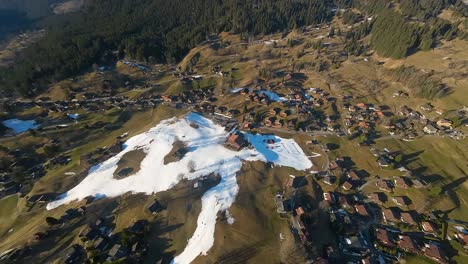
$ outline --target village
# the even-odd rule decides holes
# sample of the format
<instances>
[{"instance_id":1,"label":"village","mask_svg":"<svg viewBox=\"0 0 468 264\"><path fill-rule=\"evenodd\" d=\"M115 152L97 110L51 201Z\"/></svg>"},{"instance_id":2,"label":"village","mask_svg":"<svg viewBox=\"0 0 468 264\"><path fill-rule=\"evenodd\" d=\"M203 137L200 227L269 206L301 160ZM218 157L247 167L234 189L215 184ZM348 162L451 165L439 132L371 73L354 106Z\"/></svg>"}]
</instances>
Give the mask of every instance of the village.
<instances>
[{"instance_id":1,"label":"village","mask_svg":"<svg viewBox=\"0 0 468 264\"><path fill-rule=\"evenodd\" d=\"M41 182L48 172L58 170L83 179L91 168L115 156L125 149L125 142L131 134L125 124L137 113L153 112L163 107L179 113L197 113L224 127L229 134L223 146L234 151L252 148L244 133L280 135L305 138L301 143L302 148L315 150L308 152L315 167L299 176L281 175L282 185L274 187L279 190L270 198L274 208L271 213L286 223L297 244L303 248L305 256L315 256L314 263L396 263L407 257L419 257L439 263L450 263L456 251L453 246L468 251L468 222L448 217L448 211L434 210L423 200L425 195L445 195L451 191L450 183L442 185L408 165L412 159L403 149L381 147L380 142L390 139L405 142L436 138L459 142L465 139L468 111L466 107L445 111L432 106L429 102L416 105L404 100L409 96L405 91L397 90L392 95L399 105L373 102L332 87L306 85L304 73L299 70L278 70L258 75L247 83L239 82L220 89L214 86L202 87L205 80L225 80L239 70L230 65L213 65L198 69L195 62L189 67L172 66L163 70L154 70L144 63L121 60L123 66L146 76L158 76L164 71L164 77L186 89L170 93L160 92L161 84L151 82L135 84L127 81L124 92L119 91L120 86L106 76L114 70L96 66L93 73L98 77L100 90L74 89L67 100L57 100L44 96L35 100L4 101L2 107L7 121L34 108L35 127L17 133L5 123L0 142L8 142L16 138L43 137L49 139L28 148L2 146L1 151L5 158L0 167L0 200L18 194L26 200L28 212L45 209L46 204L59 198L58 192L31 192L36 182ZM92 259L97 263L117 260L140 264L148 254L150 226L166 208L166 201L155 194L145 205L145 216L134 220L122 231L114 232L114 220L119 211L92 212L95 203L103 203L103 199L90 197L78 207L67 209L60 218L47 216L45 230L34 233L27 246L16 248L1 255L0 259L16 260L29 255L39 243L62 232L80 227L79 238L60 258L66 263L81 263L86 259ZM219 179L206 178L183 182L186 193L200 195L217 184ZM77 155L71 151L80 146L94 132L113 134L106 142ZM320 222L333 234L326 238L317 254L317 226ZM353 160L360 154L372 157L366 161L379 170L369 172ZM342 156L340 147L331 141L348 142L357 156ZM248 45L269 46L275 41L259 40ZM127 167L120 171L123 178L131 175L134 168ZM173 256L166 255L158 259L159 263L169 263ZM117 115L115 119L101 120L95 116ZM67 168L76 162L80 170L72 171ZM274 234L282 242L286 233ZM184 156L185 150L181 148L174 155ZM274 147L276 141L264 142L268 147ZM128 91L135 92L138 96L128 96ZM210 40L211 45L219 40ZM453 180L460 185L464 182Z\"/></svg>"}]
</instances>

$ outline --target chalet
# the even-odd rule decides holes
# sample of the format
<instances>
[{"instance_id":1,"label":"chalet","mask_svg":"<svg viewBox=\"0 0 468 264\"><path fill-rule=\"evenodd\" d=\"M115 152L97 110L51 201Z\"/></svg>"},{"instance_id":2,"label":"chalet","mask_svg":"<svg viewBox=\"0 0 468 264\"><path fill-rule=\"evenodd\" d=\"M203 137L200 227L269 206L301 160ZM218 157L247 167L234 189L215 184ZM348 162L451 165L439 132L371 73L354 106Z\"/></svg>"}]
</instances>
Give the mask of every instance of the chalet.
<instances>
[{"instance_id":1,"label":"chalet","mask_svg":"<svg viewBox=\"0 0 468 264\"><path fill-rule=\"evenodd\" d=\"M468 249L468 234L461 232L456 232L454 235L457 240L463 245L465 249Z\"/></svg>"},{"instance_id":2,"label":"chalet","mask_svg":"<svg viewBox=\"0 0 468 264\"><path fill-rule=\"evenodd\" d=\"M442 120L438 120L436 124L438 124L436 125L442 128L451 129L452 129L452 123L454 123L450 120L446 119L440 119Z\"/></svg>"},{"instance_id":3,"label":"chalet","mask_svg":"<svg viewBox=\"0 0 468 264\"><path fill-rule=\"evenodd\" d=\"M431 243L427 243L422 250L425 256L437 262L438 263L448 263L448 259L445 254L439 246L435 244Z\"/></svg>"},{"instance_id":4,"label":"chalet","mask_svg":"<svg viewBox=\"0 0 468 264\"><path fill-rule=\"evenodd\" d=\"M358 124L358 126L362 129L369 129L370 126L368 125L370 124L364 121L360 121Z\"/></svg>"},{"instance_id":5,"label":"chalet","mask_svg":"<svg viewBox=\"0 0 468 264\"><path fill-rule=\"evenodd\" d=\"M247 140L246 142L244 135L241 133L234 133L236 134L231 134L227 139L225 143L225 146L230 149L233 150L238 151L247 144Z\"/></svg>"},{"instance_id":6,"label":"chalet","mask_svg":"<svg viewBox=\"0 0 468 264\"><path fill-rule=\"evenodd\" d=\"M295 210L297 215L300 216L305 213L302 207L297 207L299 208L295 208L297 209Z\"/></svg>"},{"instance_id":7,"label":"chalet","mask_svg":"<svg viewBox=\"0 0 468 264\"><path fill-rule=\"evenodd\" d=\"M333 161L330 161L329 165L329 169L332 170L334 170L338 168L338 165L336 161L335 160L331 160Z\"/></svg>"},{"instance_id":8,"label":"chalet","mask_svg":"<svg viewBox=\"0 0 468 264\"><path fill-rule=\"evenodd\" d=\"M380 204L386 201L387 199L385 194L380 192L378 193L371 193L368 197L370 201L376 203Z\"/></svg>"},{"instance_id":9,"label":"chalet","mask_svg":"<svg viewBox=\"0 0 468 264\"><path fill-rule=\"evenodd\" d=\"M367 105L365 103L359 102L361 103L357 103L356 106L357 108L365 110L367 109Z\"/></svg>"},{"instance_id":10,"label":"chalet","mask_svg":"<svg viewBox=\"0 0 468 264\"><path fill-rule=\"evenodd\" d=\"M99 250L100 251L104 251L108 246L108 242L107 238L103 237L100 237L96 239L93 244L95 249Z\"/></svg>"},{"instance_id":11,"label":"chalet","mask_svg":"<svg viewBox=\"0 0 468 264\"><path fill-rule=\"evenodd\" d=\"M277 194L276 196L275 194L275 203L277 210L277 211L280 215L284 215L291 211L292 210L291 206L291 202L288 198L288 200L284 200L282 195L281 194Z\"/></svg>"},{"instance_id":12,"label":"chalet","mask_svg":"<svg viewBox=\"0 0 468 264\"><path fill-rule=\"evenodd\" d=\"M409 225L417 225L417 221L413 213L411 212L401 212L400 217L401 215L401 221Z\"/></svg>"},{"instance_id":13,"label":"chalet","mask_svg":"<svg viewBox=\"0 0 468 264\"><path fill-rule=\"evenodd\" d=\"M287 117L289 115L290 111L286 110L281 110L279 114L281 118L282 117L284 118Z\"/></svg>"},{"instance_id":14,"label":"chalet","mask_svg":"<svg viewBox=\"0 0 468 264\"><path fill-rule=\"evenodd\" d=\"M398 197L393 197L392 199L394 202L395 203L400 206L409 206L411 204L411 200L406 196L396 196Z\"/></svg>"},{"instance_id":15,"label":"chalet","mask_svg":"<svg viewBox=\"0 0 468 264\"><path fill-rule=\"evenodd\" d=\"M109 250L108 255L108 261L112 261L117 260L123 258L127 256L128 252L126 248L120 244L116 244Z\"/></svg>"},{"instance_id":16,"label":"chalet","mask_svg":"<svg viewBox=\"0 0 468 264\"><path fill-rule=\"evenodd\" d=\"M35 234L34 232L32 239L36 241L41 240L47 237L48 235L48 233L46 232L36 232Z\"/></svg>"},{"instance_id":17,"label":"chalet","mask_svg":"<svg viewBox=\"0 0 468 264\"><path fill-rule=\"evenodd\" d=\"M388 181L386 180L378 180L376 183L376 185L379 189L383 191L390 192L392 191L392 187Z\"/></svg>"},{"instance_id":18,"label":"chalet","mask_svg":"<svg viewBox=\"0 0 468 264\"><path fill-rule=\"evenodd\" d=\"M291 216L291 220L292 226L297 231L297 235L303 244L307 243L307 239L305 227L304 223L302 221L299 216Z\"/></svg>"},{"instance_id":19,"label":"chalet","mask_svg":"<svg viewBox=\"0 0 468 264\"><path fill-rule=\"evenodd\" d=\"M400 217L398 211L394 208L390 208L388 209L383 209L382 214L383 219L385 223L389 223L391 222L395 223L395 222L399 221Z\"/></svg>"},{"instance_id":20,"label":"chalet","mask_svg":"<svg viewBox=\"0 0 468 264\"><path fill-rule=\"evenodd\" d=\"M376 241L383 246L390 247L394 247L395 245L395 244L390 233L385 229L381 228L377 228L376 227L375 232Z\"/></svg>"},{"instance_id":21,"label":"chalet","mask_svg":"<svg viewBox=\"0 0 468 264\"><path fill-rule=\"evenodd\" d=\"M347 190L351 190L353 188L353 184L351 182L347 181L345 181L342 186L343 189L349 191Z\"/></svg>"},{"instance_id":22,"label":"chalet","mask_svg":"<svg viewBox=\"0 0 468 264\"><path fill-rule=\"evenodd\" d=\"M395 186L399 187L400 188L408 189L410 187L409 183L411 180L405 177L399 177L394 180L395 184Z\"/></svg>"},{"instance_id":23,"label":"chalet","mask_svg":"<svg viewBox=\"0 0 468 264\"><path fill-rule=\"evenodd\" d=\"M341 207L346 208L351 208L352 206L352 202L350 198L348 197L350 196L344 195L340 195L339 197L339 201L338 201Z\"/></svg>"},{"instance_id":24,"label":"chalet","mask_svg":"<svg viewBox=\"0 0 468 264\"><path fill-rule=\"evenodd\" d=\"M164 209L162 205L160 204L158 200L155 200L154 203L151 204L148 208L149 211L154 215L160 212Z\"/></svg>"},{"instance_id":25,"label":"chalet","mask_svg":"<svg viewBox=\"0 0 468 264\"><path fill-rule=\"evenodd\" d=\"M276 119L274 123L273 122L273 127L278 128L282 128L283 126L283 121L279 119Z\"/></svg>"},{"instance_id":26,"label":"chalet","mask_svg":"<svg viewBox=\"0 0 468 264\"><path fill-rule=\"evenodd\" d=\"M360 215L364 217L368 217L369 215L368 211L367 210L365 205L363 204L358 204L357 206L356 204L354 208L356 212Z\"/></svg>"},{"instance_id":27,"label":"chalet","mask_svg":"<svg viewBox=\"0 0 468 264\"><path fill-rule=\"evenodd\" d=\"M328 175L323 178L323 182L328 185L332 185L336 180L336 177Z\"/></svg>"},{"instance_id":28,"label":"chalet","mask_svg":"<svg viewBox=\"0 0 468 264\"><path fill-rule=\"evenodd\" d=\"M324 192L326 193L323 193L324 200L330 203L334 203L335 201L335 197L333 193L329 192Z\"/></svg>"},{"instance_id":29,"label":"chalet","mask_svg":"<svg viewBox=\"0 0 468 264\"><path fill-rule=\"evenodd\" d=\"M143 234L146 230L148 226L148 221L146 220L135 220L131 226L130 226L128 230L131 232L135 234Z\"/></svg>"},{"instance_id":30,"label":"chalet","mask_svg":"<svg viewBox=\"0 0 468 264\"><path fill-rule=\"evenodd\" d=\"M402 249L408 252L416 253L418 250L418 245L416 244L412 238L407 235L399 235L399 237L398 246Z\"/></svg>"},{"instance_id":31,"label":"chalet","mask_svg":"<svg viewBox=\"0 0 468 264\"><path fill-rule=\"evenodd\" d=\"M435 108L429 103L422 105L420 108L425 111L431 111Z\"/></svg>"},{"instance_id":32,"label":"chalet","mask_svg":"<svg viewBox=\"0 0 468 264\"><path fill-rule=\"evenodd\" d=\"M88 226L80 233L79 237L84 240L92 240L96 239L99 235L99 230L95 229L90 226Z\"/></svg>"},{"instance_id":33,"label":"chalet","mask_svg":"<svg viewBox=\"0 0 468 264\"><path fill-rule=\"evenodd\" d=\"M360 179L359 175L355 172L357 171L352 170L348 172L347 175L348 179L355 181L359 181Z\"/></svg>"},{"instance_id":34,"label":"chalet","mask_svg":"<svg viewBox=\"0 0 468 264\"><path fill-rule=\"evenodd\" d=\"M427 124L429 125L426 125L423 129L424 132L428 134L434 134L438 132L438 128L437 128L431 124Z\"/></svg>"},{"instance_id":35,"label":"chalet","mask_svg":"<svg viewBox=\"0 0 468 264\"><path fill-rule=\"evenodd\" d=\"M79 263L83 262L82 258L82 254L84 251L82 247L77 244L75 244L67 250L64 257L64 262L68 264Z\"/></svg>"},{"instance_id":36,"label":"chalet","mask_svg":"<svg viewBox=\"0 0 468 264\"><path fill-rule=\"evenodd\" d=\"M437 226L431 222L427 221L425 221L421 223L421 227L424 232L429 233L436 233L437 231Z\"/></svg>"},{"instance_id":37,"label":"chalet","mask_svg":"<svg viewBox=\"0 0 468 264\"><path fill-rule=\"evenodd\" d=\"M379 165L379 166L384 167L388 167L390 164L389 159L384 156L380 156L377 161Z\"/></svg>"},{"instance_id":38,"label":"chalet","mask_svg":"<svg viewBox=\"0 0 468 264\"><path fill-rule=\"evenodd\" d=\"M274 121L274 118L270 117L266 117L263 122L264 126L271 127Z\"/></svg>"}]
</instances>

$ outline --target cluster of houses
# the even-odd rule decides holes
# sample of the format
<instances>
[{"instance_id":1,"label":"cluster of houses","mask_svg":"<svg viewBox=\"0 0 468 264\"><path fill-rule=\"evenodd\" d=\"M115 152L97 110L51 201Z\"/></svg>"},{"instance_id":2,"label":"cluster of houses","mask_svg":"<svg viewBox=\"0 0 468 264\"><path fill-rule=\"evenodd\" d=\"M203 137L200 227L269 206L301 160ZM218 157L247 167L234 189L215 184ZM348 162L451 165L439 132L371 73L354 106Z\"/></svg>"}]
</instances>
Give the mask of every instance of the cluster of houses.
<instances>
[{"instance_id":1,"label":"cluster of houses","mask_svg":"<svg viewBox=\"0 0 468 264\"><path fill-rule=\"evenodd\" d=\"M442 135L446 135L456 139L460 139L464 138L464 134L460 131L453 128L453 123L451 120L443 118L439 119L436 121L431 120L419 111L414 110L404 104L397 113L398 115L404 117L399 119L392 123L389 122L386 126L389 130L390 134L394 134L404 132L409 139L415 138L418 134L423 133L431 135L439 134ZM423 111L428 112L434 111L431 104L426 104L420 107Z\"/></svg>"},{"instance_id":2,"label":"cluster of houses","mask_svg":"<svg viewBox=\"0 0 468 264\"><path fill-rule=\"evenodd\" d=\"M114 156L123 150L123 142L119 140L118 139L115 143L110 146L101 147L87 154L80 156L80 165L87 166L92 166L96 164L100 163Z\"/></svg>"},{"instance_id":3,"label":"cluster of houses","mask_svg":"<svg viewBox=\"0 0 468 264\"><path fill-rule=\"evenodd\" d=\"M5 175L0 176L0 199L13 194L20 192L22 185L22 184L16 181L11 177L7 174L3 174Z\"/></svg>"},{"instance_id":4,"label":"cluster of houses","mask_svg":"<svg viewBox=\"0 0 468 264\"><path fill-rule=\"evenodd\" d=\"M384 118L390 114L387 111L388 108L381 106L360 102L355 104L345 103L343 105L343 109L347 111L344 117L343 122L347 129L349 134L358 134L363 133L370 134L375 128L376 124L381 123Z\"/></svg>"},{"instance_id":5,"label":"cluster of houses","mask_svg":"<svg viewBox=\"0 0 468 264\"><path fill-rule=\"evenodd\" d=\"M108 218L99 218L94 224L86 226L80 234L79 236L87 251L92 251L92 255L106 261L114 261L128 259L138 260L146 254L148 247L143 235L144 234L149 231L149 223L145 220L134 220L131 225L122 232L114 234L114 225L112 221L112 217Z\"/></svg>"},{"instance_id":6,"label":"cluster of houses","mask_svg":"<svg viewBox=\"0 0 468 264\"><path fill-rule=\"evenodd\" d=\"M336 252L340 252L346 256L360 263L374 263L378 258L390 262L399 261L400 253L408 253L421 255L440 263L449 263L445 242L439 239L441 232L441 219L433 213L423 214L415 210L409 210L413 200L404 195L394 195L394 189L397 188L402 190L420 187L418 179L404 176L391 179L366 179L366 173L352 167L352 161L342 158L330 161L329 171L320 172L315 175L315 180L326 185L339 186L333 191L323 191L323 200L328 210L331 227L336 235L336 240L339 250L329 245L322 258L330 260L336 256ZM289 217L292 231L304 245L308 244L313 233L307 223L307 212L311 210L304 202L297 204L293 195L286 199L288 188L296 190L302 187L304 182L304 177L289 176L284 185L284 191L275 195L275 203L278 214L284 217ZM468 236L468 231L460 227L455 233L454 239L466 248ZM365 195L359 191L359 187L367 182L373 182L379 191L373 192ZM387 208L389 202L394 204Z\"/></svg>"}]
</instances>

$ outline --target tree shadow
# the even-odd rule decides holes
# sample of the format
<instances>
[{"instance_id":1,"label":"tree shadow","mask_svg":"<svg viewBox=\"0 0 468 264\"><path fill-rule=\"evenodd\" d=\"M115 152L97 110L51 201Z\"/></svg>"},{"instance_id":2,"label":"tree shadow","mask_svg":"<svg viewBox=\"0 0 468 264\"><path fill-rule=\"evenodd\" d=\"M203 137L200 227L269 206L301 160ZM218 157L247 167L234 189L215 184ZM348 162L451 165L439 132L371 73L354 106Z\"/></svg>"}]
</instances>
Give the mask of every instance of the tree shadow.
<instances>
[{"instance_id":1,"label":"tree shadow","mask_svg":"<svg viewBox=\"0 0 468 264\"><path fill-rule=\"evenodd\" d=\"M460 187L462 185L463 185L466 180L468 180L468 176L463 176L465 177L462 177L453 181L450 183L442 187L441 193L444 193L448 191L454 191Z\"/></svg>"},{"instance_id":2,"label":"tree shadow","mask_svg":"<svg viewBox=\"0 0 468 264\"><path fill-rule=\"evenodd\" d=\"M423 150L419 150L421 151L417 151L410 154L403 154L402 157L401 161L401 165L406 166L413 162L417 160L419 156L420 155L426 151Z\"/></svg>"}]
</instances>

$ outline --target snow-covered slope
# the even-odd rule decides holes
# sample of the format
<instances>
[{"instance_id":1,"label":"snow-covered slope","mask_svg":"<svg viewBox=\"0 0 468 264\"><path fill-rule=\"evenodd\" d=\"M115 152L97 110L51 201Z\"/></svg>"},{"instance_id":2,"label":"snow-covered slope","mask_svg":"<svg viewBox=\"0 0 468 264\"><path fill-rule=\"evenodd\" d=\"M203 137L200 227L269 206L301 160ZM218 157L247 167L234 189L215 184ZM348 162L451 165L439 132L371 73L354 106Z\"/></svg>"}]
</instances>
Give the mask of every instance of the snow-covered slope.
<instances>
[{"instance_id":1,"label":"snow-covered slope","mask_svg":"<svg viewBox=\"0 0 468 264\"><path fill-rule=\"evenodd\" d=\"M292 167L299 170L310 168L312 164L295 141L291 139L284 139L271 135L262 135L244 134L254 149L244 149L238 152L227 149L223 144L228 135L224 128L197 114L192 113L181 119L173 118L162 122L147 132L130 138L125 144L125 148L121 153L90 169L89 175L79 184L69 191L61 195L60 199L48 204L47 208L52 209L64 204L90 196L105 197L113 197L129 192L150 194L170 189L181 179L180 174L189 180L214 173L222 177L220 183L206 192L202 198L202 209L197 222L197 227L183 252L174 259L174 263L189 263L201 254L206 254L214 242L214 235L217 213L221 211L228 210L234 201L239 189L236 180L236 173L242 168L242 160L271 162L277 165ZM134 174L126 178L118 180L113 178L113 173L117 168L117 164L124 154L134 149L141 149L147 154L141 163L140 170ZM163 159L172 149L172 145L177 140L183 141L188 147L189 151L181 160L164 165ZM189 163L195 164L195 169L191 171ZM270 144L266 143L270 138ZM191 125L194 122L197 126Z\"/></svg>"}]
</instances>

